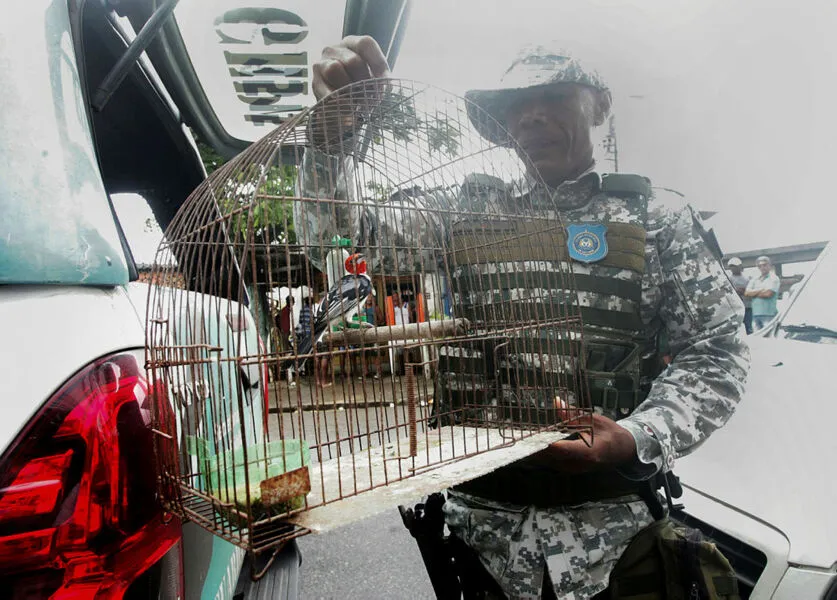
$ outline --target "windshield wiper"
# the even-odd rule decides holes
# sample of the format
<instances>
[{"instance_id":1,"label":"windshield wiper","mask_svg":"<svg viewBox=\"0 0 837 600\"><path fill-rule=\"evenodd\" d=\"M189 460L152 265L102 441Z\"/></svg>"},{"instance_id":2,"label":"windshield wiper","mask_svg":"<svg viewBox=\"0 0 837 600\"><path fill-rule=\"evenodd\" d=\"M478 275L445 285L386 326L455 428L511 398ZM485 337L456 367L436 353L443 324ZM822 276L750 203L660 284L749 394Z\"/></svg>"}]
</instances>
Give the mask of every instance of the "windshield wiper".
<instances>
[{"instance_id":1,"label":"windshield wiper","mask_svg":"<svg viewBox=\"0 0 837 600\"><path fill-rule=\"evenodd\" d=\"M797 325L784 325L780 326L781 330L792 334L796 333L801 334L809 334L822 337L837 338L837 330L815 325L803 324Z\"/></svg>"}]
</instances>

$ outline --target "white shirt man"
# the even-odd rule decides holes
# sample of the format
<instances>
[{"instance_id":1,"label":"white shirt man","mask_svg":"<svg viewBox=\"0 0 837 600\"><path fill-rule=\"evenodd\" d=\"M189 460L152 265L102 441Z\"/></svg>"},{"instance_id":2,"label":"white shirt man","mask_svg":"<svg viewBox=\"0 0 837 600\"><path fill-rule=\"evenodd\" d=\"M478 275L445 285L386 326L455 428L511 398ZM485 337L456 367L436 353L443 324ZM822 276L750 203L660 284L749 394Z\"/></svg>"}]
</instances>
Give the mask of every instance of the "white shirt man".
<instances>
[{"instance_id":1,"label":"white shirt man","mask_svg":"<svg viewBox=\"0 0 837 600\"><path fill-rule=\"evenodd\" d=\"M401 301L403 302L399 305L394 306L394 319L396 325L403 325L410 324L410 316L409 303L405 301Z\"/></svg>"},{"instance_id":2,"label":"white shirt man","mask_svg":"<svg viewBox=\"0 0 837 600\"><path fill-rule=\"evenodd\" d=\"M751 279L744 294L746 298L751 298L754 330L758 330L764 328L778 312L777 301L780 288L780 279L773 273L770 258L761 255L756 261L760 272L759 276Z\"/></svg>"}]
</instances>

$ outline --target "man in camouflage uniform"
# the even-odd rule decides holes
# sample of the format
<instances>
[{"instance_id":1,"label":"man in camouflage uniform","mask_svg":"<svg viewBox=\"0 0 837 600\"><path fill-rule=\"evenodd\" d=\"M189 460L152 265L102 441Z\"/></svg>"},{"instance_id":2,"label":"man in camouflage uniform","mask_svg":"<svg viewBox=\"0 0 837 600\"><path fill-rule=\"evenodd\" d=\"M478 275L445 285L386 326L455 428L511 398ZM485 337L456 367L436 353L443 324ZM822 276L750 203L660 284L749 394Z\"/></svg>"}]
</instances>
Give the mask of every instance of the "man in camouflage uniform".
<instances>
[{"instance_id":1,"label":"man in camouflage uniform","mask_svg":"<svg viewBox=\"0 0 837 600\"><path fill-rule=\"evenodd\" d=\"M741 334L743 305L704 240L705 233L695 212L688 206L673 206L654 198L648 183L634 176L603 176L594 171L592 129L604 122L610 109L610 93L601 77L564 52L542 47L527 50L510 66L497 89L468 92L467 97L494 119L473 110L472 122L486 139L502 142L499 122L523 149L546 184L527 191L529 205L545 199L558 206L568 229L567 244L559 259L572 262L586 338L595 351L587 355L588 366L607 375L590 383L593 404L598 408L593 418L594 443L580 439L557 442L541 453L451 490L444 508L449 530L479 554L480 561L508 598L540 598L543 593L574 599L590 598L605 589L612 569L634 535L653 521L648 505L637 495L643 481L672 469L676 458L693 450L728 420L742 394L749 363L749 352ZM386 62L372 38L353 37L325 50L321 62L315 65L314 92L320 97L355 80L387 75ZM609 342L628 339L637 350L627 355L608 351ZM642 372L631 389L629 373L613 366L614 361ZM659 360L661 338L672 361L664 369ZM608 232L608 242L621 250L601 253L604 226ZM478 265L494 273L500 267Z\"/></svg>"}]
</instances>

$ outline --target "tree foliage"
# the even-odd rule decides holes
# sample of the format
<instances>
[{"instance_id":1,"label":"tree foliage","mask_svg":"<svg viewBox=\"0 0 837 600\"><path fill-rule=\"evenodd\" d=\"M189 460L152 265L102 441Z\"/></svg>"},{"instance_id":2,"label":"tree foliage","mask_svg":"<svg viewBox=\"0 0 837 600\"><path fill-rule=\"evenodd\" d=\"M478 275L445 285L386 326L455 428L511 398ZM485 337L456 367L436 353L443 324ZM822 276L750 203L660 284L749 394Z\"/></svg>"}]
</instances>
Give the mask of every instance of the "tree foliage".
<instances>
[{"instance_id":1,"label":"tree foliage","mask_svg":"<svg viewBox=\"0 0 837 600\"><path fill-rule=\"evenodd\" d=\"M437 113L434 118L427 122L427 128L428 142L432 151L441 151L449 157L455 157L459 150L459 138L462 136L460 130L446 117L444 117Z\"/></svg>"},{"instance_id":2,"label":"tree foliage","mask_svg":"<svg viewBox=\"0 0 837 600\"><path fill-rule=\"evenodd\" d=\"M293 225L292 199L295 194L297 171L293 165L275 165L267 167L261 164L252 163L239 170L234 176L224 181L218 199L222 213L229 216L230 233L241 238L245 237L251 226L255 243L296 243L296 236ZM225 164L226 160L206 144L198 141L198 147L206 170L210 174Z\"/></svg>"},{"instance_id":3,"label":"tree foliage","mask_svg":"<svg viewBox=\"0 0 837 600\"><path fill-rule=\"evenodd\" d=\"M145 233L162 234L162 231L156 219L152 217L145 218L143 230Z\"/></svg>"},{"instance_id":4,"label":"tree foliage","mask_svg":"<svg viewBox=\"0 0 837 600\"><path fill-rule=\"evenodd\" d=\"M251 230L255 243L296 243L293 219L293 202L298 173L295 165L275 165L267 167L260 164L251 164L244 167L223 183L218 198L222 212L229 216L230 234L243 238ZM460 147L461 130L448 117L438 112L425 117L419 114L412 96L399 89L387 89L375 110L374 120L377 131L373 141L380 144L385 137L405 144L423 137L430 152L441 152L450 157L456 156ZM198 141L198 147L206 172L211 175L228 161L203 141ZM386 201L395 190L388 186L369 183L367 187L378 201Z\"/></svg>"},{"instance_id":5,"label":"tree foliage","mask_svg":"<svg viewBox=\"0 0 837 600\"><path fill-rule=\"evenodd\" d=\"M370 181L366 183L366 187L371 193L374 200L378 202L386 202L391 196L393 192L393 188L391 186L380 183Z\"/></svg>"},{"instance_id":6,"label":"tree foliage","mask_svg":"<svg viewBox=\"0 0 837 600\"><path fill-rule=\"evenodd\" d=\"M387 90L380 104L375 110L378 115L377 124L379 130L390 134L392 138L398 141L409 143L418 135L425 134L430 151L436 152L440 151L450 157L454 157L459 151L461 132L448 116L443 115L437 111L434 115L424 118L420 117L416 108L414 99L400 90ZM374 141L381 142L380 136Z\"/></svg>"},{"instance_id":7,"label":"tree foliage","mask_svg":"<svg viewBox=\"0 0 837 600\"><path fill-rule=\"evenodd\" d=\"M222 211L230 216L229 222L232 231L241 236L245 236L248 231L252 231L254 242L262 244L277 243L296 243L296 236L293 223L293 199L295 192L297 171L293 165L272 166L266 167L260 164L250 164L226 181L224 191L220 199Z\"/></svg>"},{"instance_id":8,"label":"tree foliage","mask_svg":"<svg viewBox=\"0 0 837 600\"><path fill-rule=\"evenodd\" d=\"M210 146L199 140L198 139L197 145L202 162L208 175L212 173L223 165L227 161Z\"/></svg>"}]
</instances>

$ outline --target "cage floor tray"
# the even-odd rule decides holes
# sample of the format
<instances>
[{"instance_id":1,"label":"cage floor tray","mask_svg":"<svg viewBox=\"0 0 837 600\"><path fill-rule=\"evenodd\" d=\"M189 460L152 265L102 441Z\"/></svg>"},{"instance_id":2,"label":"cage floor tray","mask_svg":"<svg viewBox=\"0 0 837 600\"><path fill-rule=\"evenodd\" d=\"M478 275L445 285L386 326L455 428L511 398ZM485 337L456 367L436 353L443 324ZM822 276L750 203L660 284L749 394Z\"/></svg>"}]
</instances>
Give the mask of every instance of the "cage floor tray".
<instances>
[{"instance_id":1,"label":"cage floor tray","mask_svg":"<svg viewBox=\"0 0 837 600\"><path fill-rule=\"evenodd\" d=\"M405 436L381 445L312 465L310 470L311 490L307 499L311 509L289 518L290 522L315 532L325 532L415 500L420 497L472 479L540 451L550 444L566 437L568 433L552 431L533 434L529 431L507 429L503 430L457 426L449 426L416 435L415 456L410 456L410 437Z\"/></svg>"}]
</instances>

